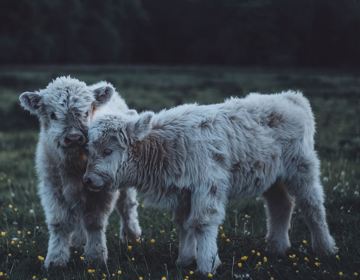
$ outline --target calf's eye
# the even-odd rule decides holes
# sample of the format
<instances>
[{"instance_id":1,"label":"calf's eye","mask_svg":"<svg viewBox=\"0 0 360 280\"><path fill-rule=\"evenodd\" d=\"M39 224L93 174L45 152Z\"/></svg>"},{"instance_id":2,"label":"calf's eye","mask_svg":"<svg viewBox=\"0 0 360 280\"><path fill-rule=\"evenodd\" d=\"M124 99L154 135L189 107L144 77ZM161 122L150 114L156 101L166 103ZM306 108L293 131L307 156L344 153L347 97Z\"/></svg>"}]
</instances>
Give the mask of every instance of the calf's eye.
<instances>
[{"instance_id":1,"label":"calf's eye","mask_svg":"<svg viewBox=\"0 0 360 280\"><path fill-rule=\"evenodd\" d=\"M106 148L106 150L105 148L103 152L104 156L108 156L112 154L113 150L108 148Z\"/></svg>"},{"instance_id":2,"label":"calf's eye","mask_svg":"<svg viewBox=\"0 0 360 280\"><path fill-rule=\"evenodd\" d=\"M50 115L50 118L53 120L57 120L57 117L55 113L53 111Z\"/></svg>"}]
</instances>

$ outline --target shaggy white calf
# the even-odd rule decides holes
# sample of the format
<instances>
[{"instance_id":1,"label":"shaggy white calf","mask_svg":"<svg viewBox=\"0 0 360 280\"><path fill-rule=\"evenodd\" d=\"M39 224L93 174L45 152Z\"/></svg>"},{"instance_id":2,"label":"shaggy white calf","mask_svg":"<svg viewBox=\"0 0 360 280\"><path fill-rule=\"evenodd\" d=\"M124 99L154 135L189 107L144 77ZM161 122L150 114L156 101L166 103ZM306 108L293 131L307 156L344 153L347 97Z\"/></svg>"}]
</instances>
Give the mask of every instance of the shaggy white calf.
<instances>
[{"instance_id":1,"label":"shaggy white calf","mask_svg":"<svg viewBox=\"0 0 360 280\"><path fill-rule=\"evenodd\" d=\"M200 273L214 272L220 263L216 242L219 225L224 221L226 204L229 197L245 197L262 195L265 199L268 231L267 238L268 247L273 253L284 254L290 245L288 233L293 205L293 197L301 211L311 232L313 249L316 253L323 254L333 253L336 249L334 241L329 232L325 214L323 189L320 181L319 161L314 148L314 121L309 102L298 92L285 92L280 94L268 95L252 94L242 99L234 98L220 104L201 106L195 104L185 105L162 111L157 114L146 112L138 116L106 116L94 122L89 130L89 159L86 174L87 182L98 187L115 183L121 187L137 186L139 192L144 193L144 198L157 206L166 207L172 211L179 229L180 244L179 249L178 264L187 265L195 258Z\"/></svg>"},{"instance_id":2,"label":"shaggy white calf","mask_svg":"<svg viewBox=\"0 0 360 280\"><path fill-rule=\"evenodd\" d=\"M44 89L36 92L25 92L20 97L21 104L24 108L37 116L40 122L40 135L36 153L36 167L39 180L38 190L44 210L50 235L45 265L46 269L52 264L56 266L63 266L68 262L70 254L70 246L81 246L85 244L85 254L88 260L107 261L107 252L105 232L108 218L119 195L119 191L112 189L88 189L84 187L82 180L85 172L87 160L87 133L88 125L91 119L106 112L119 111L128 112L128 107L112 86L104 82L89 86L82 82L68 77L62 77L56 79ZM136 191L132 189L122 190L116 206L122 220L120 234L123 240L126 234L132 238L137 238L141 233L137 217L137 210Z\"/></svg>"}]
</instances>

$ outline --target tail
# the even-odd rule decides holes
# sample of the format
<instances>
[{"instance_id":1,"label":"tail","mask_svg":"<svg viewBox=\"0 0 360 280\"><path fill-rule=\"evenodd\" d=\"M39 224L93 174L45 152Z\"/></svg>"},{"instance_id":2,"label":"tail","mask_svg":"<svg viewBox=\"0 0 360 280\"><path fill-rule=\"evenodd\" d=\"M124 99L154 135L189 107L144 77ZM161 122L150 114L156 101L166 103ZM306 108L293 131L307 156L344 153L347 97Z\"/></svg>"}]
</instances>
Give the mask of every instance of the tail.
<instances>
[{"instance_id":1,"label":"tail","mask_svg":"<svg viewBox=\"0 0 360 280\"><path fill-rule=\"evenodd\" d=\"M290 103L294 104L299 107L301 107L304 111L304 119L305 127L304 138L304 142L308 142L308 144L312 147L314 147L314 137L316 130L316 125L314 117L310 103L308 99L299 91L294 91L291 90L287 91L282 93L282 94Z\"/></svg>"}]
</instances>

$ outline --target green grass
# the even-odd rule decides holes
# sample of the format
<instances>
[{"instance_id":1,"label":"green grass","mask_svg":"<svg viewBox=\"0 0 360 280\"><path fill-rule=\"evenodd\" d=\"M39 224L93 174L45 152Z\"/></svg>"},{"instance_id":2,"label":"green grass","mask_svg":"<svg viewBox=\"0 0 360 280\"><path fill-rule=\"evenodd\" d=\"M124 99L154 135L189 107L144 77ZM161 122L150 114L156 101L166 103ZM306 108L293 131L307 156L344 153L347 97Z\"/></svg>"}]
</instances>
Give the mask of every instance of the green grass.
<instances>
[{"instance_id":1,"label":"green grass","mask_svg":"<svg viewBox=\"0 0 360 280\"><path fill-rule=\"evenodd\" d=\"M186 102L213 103L230 96L242 96L251 91L269 92L292 88L302 90L310 100L316 116L318 131L316 136L317 146L322 162L322 180L325 188L328 219L330 227L339 247L339 256L316 259L309 246L310 236L298 212L294 213L291 232L292 248L286 259L267 256L264 250L265 217L261 199L237 201L231 203L218 241L220 254L223 264L214 278L221 279L315 279L358 279L353 272L360 272L360 215L360 80L357 73L340 73L332 71L257 69L179 67L41 67L0 69L0 279L68 279L99 279L106 270L99 268L92 273L81 259L81 251L74 251L68 268L47 273L42 268L42 259L46 254L48 236L43 213L36 192L36 179L34 167L34 151L37 139L36 121L17 106L17 97L22 91L33 90L43 87L53 78L62 74L70 74L89 83L104 79L112 82L126 99L130 106L140 110L147 109L157 110ZM169 213L140 207L140 219L144 234L142 242L133 244L130 251L127 245L120 244L118 234L118 219L115 213L111 218L107 234L109 251L108 267L111 279L138 279L139 275L146 279L160 279L165 276L169 279L200 279L199 275L189 275L196 267L180 270L174 265L177 254L177 236ZM248 256L247 261L240 261L241 256ZM239 261L243 267L238 267ZM339 272L344 274L341 278Z\"/></svg>"}]
</instances>

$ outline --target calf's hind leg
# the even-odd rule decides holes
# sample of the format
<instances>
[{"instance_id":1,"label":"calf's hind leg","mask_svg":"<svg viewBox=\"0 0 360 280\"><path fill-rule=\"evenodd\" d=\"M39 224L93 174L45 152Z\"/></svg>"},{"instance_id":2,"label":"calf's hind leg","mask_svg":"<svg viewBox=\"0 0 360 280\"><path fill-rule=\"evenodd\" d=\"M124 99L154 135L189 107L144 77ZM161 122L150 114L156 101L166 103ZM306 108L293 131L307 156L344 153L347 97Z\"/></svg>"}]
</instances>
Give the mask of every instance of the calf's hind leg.
<instances>
[{"instance_id":1,"label":"calf's hind leg","mask_svg":"<svg viewBox=\"0 0 360 280\"><path fill-rule=\"evenodd\" d=\"M322 255L327 255L335 253L337 249L333 238L330 234L326 218L326 213L324 203L324 197L323 188L320 182L319 167L318 169L319 161L314 157L312 160L302 160L298 166L298 172L293 176L289 182L289 189L294 195L296 199L296 203L300 210L311 233L312 247L315 253Z\"/></svg>"},{"instance_id":2,"label":"calf's hind leg","mask_svg":"<svg viewBox=\"0 0 360 280\"><path fill-rule=\"evenodd\" d=\"M290 224L293 207L294 204L292 199L285 188L285 186L282 182L278 181L272 185L270 189L266 191L263 195L265 202L265 207L267 219L267 234L266 238L267 242L267 248L269 252L275 254L280 255L284 255L286 251L290 246L289 234Z\"/></svg>"}]
</instances>

